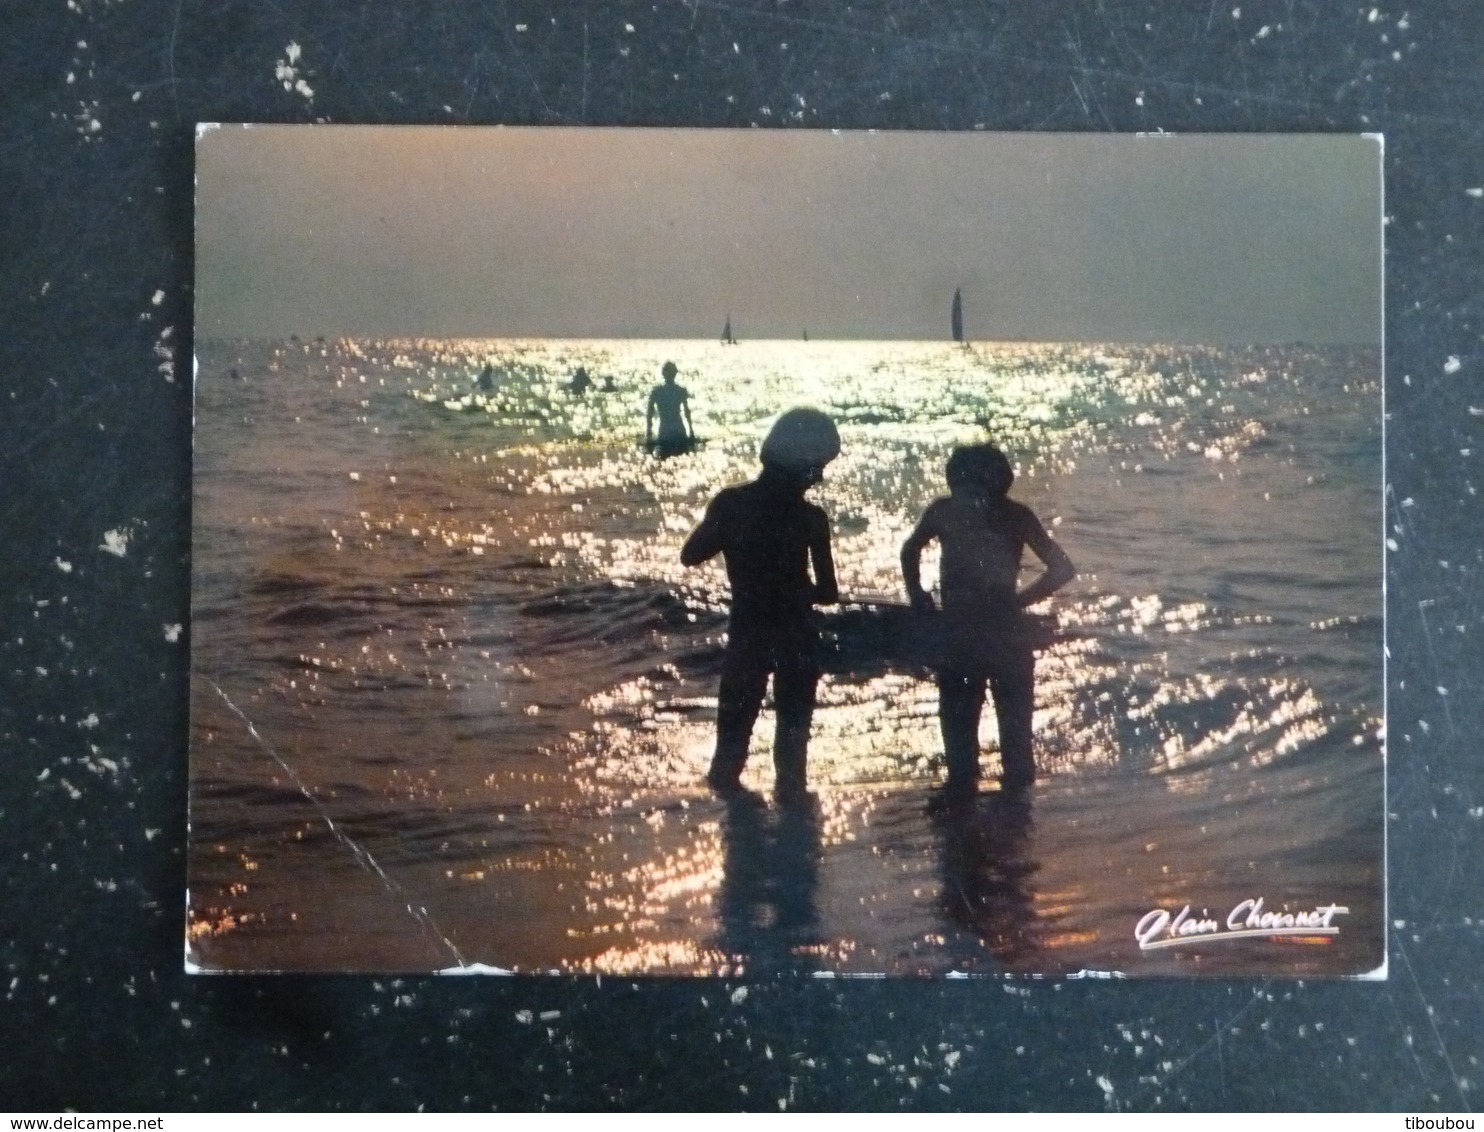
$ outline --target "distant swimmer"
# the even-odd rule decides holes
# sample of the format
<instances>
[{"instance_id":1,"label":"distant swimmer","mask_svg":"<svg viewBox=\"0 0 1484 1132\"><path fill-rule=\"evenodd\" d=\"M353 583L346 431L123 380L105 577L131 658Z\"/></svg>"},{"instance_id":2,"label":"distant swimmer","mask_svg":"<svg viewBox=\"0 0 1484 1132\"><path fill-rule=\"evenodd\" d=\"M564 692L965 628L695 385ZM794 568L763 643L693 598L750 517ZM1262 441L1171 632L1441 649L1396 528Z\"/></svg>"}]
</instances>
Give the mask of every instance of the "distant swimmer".
<instances>
[{"instance_id":1,"label":"distant swimmer","mask_svg":"<svg viewBox=\"0 0 1484 1132\"><path fill-rule=\"evenodd\" d=\"M486 393L491 392L495 389L496 381L492 365L487 363L476 380L476 386L479 391Z\"/></svg>"},{"instance_id":2,"label":"distant swimmer","mask_svg":"<svg viewBox=\"0 0 1484 1132\"><path fill-rule=\"evenodd\" d=\"M615 382L614 378L610 375L604 375L601 390L602 392L609 393L618 391L618 387Z\"/></svg>"},{"instance_id":3,"label":"distant swimmer","mask_svg":"<svg viewBox=\"0 0 1484 1132\"><path fill-rule=\"evenodd\" d=\"M800 408L785 412L771 429L759 452L763 470L755 481L721 490L708 504L703 520L682 547L681 562L693 567L722 554L731 590L728 636L719 682L715 754L706 781L721 796L738 795L751 733L772 674L776 722L774 757L777 796L784 804L805 801L807 749L820 667L812 606L839 602L830 543L830 522L824 510L804 499L808 489L822 480L824 467L840 453L839 434L829 418L817 410Z\"/></svg>"},{"instance_id":4,"label":"distant swimmer","mask_svg":"<svg viewBox=\"0 0 1484 1132\"><path fill-rule=\"evenodd\" d=\"M567 387L568 392L575 395L583 395L592 387L593 383L585 368L579 366L570 381Z\"/></svg>"},{"instance_id":5,"label":"distant swimmer","mask_svg":"<svg viewBox=\"0 0 1484 1132\"><path fill-rule=\"evenodd\" d=\"M940 575L944 644L938 675L940 724L947 766L947 789L950 797L971 795L977 788L979 773L978 729L988 683L998 720L1003 789L1021 792L1033 783L1032 731L1035 654L1023 610L1053 594L1077 575L1073 563L1029 508L1007 497L1015 475L1006 455L990 443L955 448L945 466L950 495L931 503L900 551L907 594L914 608L931 612L935 604L920 582L920 554L927 543L937 539L941 550ZM1017 589L1023 549L1028 546L1043 561L1046 571L1025 589Z\"/></svg>"},{"instance_id":6,"label":"distant swimmer","mask_svg":"<svg viewBox=\"0 0 1484 1132\"><path fill-rule=\"evenodd\" d=\"M646 445L650 446L661 456L686 451L695 444L695 435L688 403L689 395L686 389L676 382L677 368L673 362L667 360L662 369L664 383L653 388L649 398L646 416ZM657 414L659 418L659 428L657 436L653 425Z\"/></svg>"}]
</instances>

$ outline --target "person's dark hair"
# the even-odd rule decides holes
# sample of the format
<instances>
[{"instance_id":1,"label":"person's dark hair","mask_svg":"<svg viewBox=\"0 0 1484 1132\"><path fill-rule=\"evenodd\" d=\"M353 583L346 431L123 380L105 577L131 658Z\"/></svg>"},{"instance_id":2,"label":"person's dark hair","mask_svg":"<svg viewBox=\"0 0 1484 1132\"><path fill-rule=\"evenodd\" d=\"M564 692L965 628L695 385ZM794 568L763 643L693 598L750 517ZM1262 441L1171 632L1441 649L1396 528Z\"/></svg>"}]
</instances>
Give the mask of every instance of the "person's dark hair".
<instances>
[{"instance_id":1,"label":"person's dark hair","mask_svg":"<svg viewBox=\"0 0 1484 1132\"><path fill-rule=\"evenodd\" d=\"M840 454L841 444L837 428L826 414L816 409L802 407L789 410L781 415L771 428L760 448L759 459L764 466L792 473L819 472Z\"/></svg>"},{"instance_id":2,"label":"person's dark hair","mask_svg":"<svg viewBox=\"0 0 1484 1132\"><path fill-rule=\"evenodd\" d=\"M950 487L977 485L992 495L1003 496L1008 492L1014 481L1014 472L1007 457L998 447L988 443L956 447L950 455L946 467L946 477Z\"/></svg>"},{"instance_id":3,"label":"person's dark hair","mask_svg":"<svg viewBox=\"0 0 1484 1132\"><path fill-rule=\"evenodd\" d=\"M678 370L673 361L666 361L662 368L662 376L668 379L673 377L677 374Z\"/></svg>"}]
</instances>

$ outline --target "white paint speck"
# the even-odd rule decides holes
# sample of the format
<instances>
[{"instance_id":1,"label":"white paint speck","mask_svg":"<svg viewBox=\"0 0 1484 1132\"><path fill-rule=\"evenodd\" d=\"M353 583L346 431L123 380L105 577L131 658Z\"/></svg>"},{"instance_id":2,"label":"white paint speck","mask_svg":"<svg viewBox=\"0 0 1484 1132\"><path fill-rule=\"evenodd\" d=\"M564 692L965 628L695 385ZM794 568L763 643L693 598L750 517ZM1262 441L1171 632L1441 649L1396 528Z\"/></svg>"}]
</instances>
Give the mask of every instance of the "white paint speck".
<instances>
[{"instance_id":1,"label":"white paint speck","mask_svg":"<svg viewBox=\"0 0 1484 1132\"><path fill-rule=\"evenodd\" d=\"M307 100L311 100L314 92L301 75L297 66L303 52L297 43L290 42L285 49L285 59L275 62L274 75L276 80L281 83L284 90L297 92Z\"/></svg>"},{"instance_id":2,"label":"white paint speck","mask_svg":"<svg viewBox=\"0 0 1484 1132\"><path fill-rule=\"evenodd\" d=\"M96 713L90 713L87 717L79 722L79 726L86 729L93 729L99 726L100 720Z\"/></svg>"},{"instance_id":3,"label":"white paint speck","mask_svg":"<svg viewBox=\"0 0 1484 1132\"><path fill-rule=\"evenodd\" d=\"M1459 357L1450 355L1444 364L1443 369L1446 374L1452 374L1458 372L1463 366Z\"/></svg>"},{"instance_id":4,"label":"white paint speck","mask_svg":"<svg viewBox=\"0 0 1484 1132\"><path fill-rule=\"evenodd\" d=\"M165 297L165 291L162 289L157 289L154 293L151 300L152 305L159 306L163 301Z\"/></svg>"},{"instance_id":5,"label":"white paint speck","mask_svg":"<svg viewBox=\"0 0 1484 1132\"><path fill-rule=\"evenodd\" d=\"M736 989L731 996L731 1002L734 1004L740 1004L745 1001L748 996L748 988L744 986Z\"/></svg>"},{"instance_id":6,"label":"white paint speck","mask_svg":"<svg viewBox=\"0 0 1484 1132\"><path fill-rule=\"evenodd\" d=\"M127 529L116 529L105 532L102 544L97 548L122 558L127 554L127 549L130 533Z\"/></svg>"},{"instance_id":7,"label":"white paint speck","mask_svg":"<svg viewBox=\"0 0 1484 1132\"><path fill-rule=\"evenodd\" d=\"M523 1024L529 1024L533 1021L534 1015L532 1011L528 1009L523 1009L515 1013L516 1020Z\"/></svg>"},{"instance_id":8,"label":"white paint speck","mask_svg":"<svg viewBox=\"0 0 1484 1132\"><path fill-rule=\"evenodd\" d=\"M178 643L184 626L179 623L168 624L163 626L165 640L169 643Z\"/></svg>"},{"instance_id":9,"label":"white paint speck","mask_svg":"<svg viewBox=\"0 0 1484 1132\"><path fill-rule=\"evenodd\" d=\"M1484 198L1484 187L1471 187L1466 190L1466 195L1473 198Z\"/></svg>"},{"instance_id":10,"label":"white paint speck","mask_svg":"<svg viewBox=\"0 0 1484 1132\"><path fill-rule=\"evenodd\" d=\"M65 561L58 557L54 560L57 568L64 573L71 573L73 568L72 563Z\"/></svg>"},{"instance_id":11,"label":"white paint speck","mask_svg":"<svg viewBox=\"0 0 1484 1132\"><path fill-rule=\"evenodd\" d=\"M167 381L173 383L175 374L174 351L170 343L173 336L173 326L165 326L161 331L153 350L154 355L160 359L157 369ZM157 297L163 299L163 292L157 292Z\"/></svg>"},{"instance_id":12,"label":"white paint speck","mask_svg":"<svg viewBox=\"0 0 1484 1132\"><path fill-rule=\"evenodd\" d=\"M1115 1091L1112 1082L1105 1076L1100 1076L1096 1078L1096 1082L1104 1094L1107 1100L1111 1101Z\"/></svg>"}]
</instances>

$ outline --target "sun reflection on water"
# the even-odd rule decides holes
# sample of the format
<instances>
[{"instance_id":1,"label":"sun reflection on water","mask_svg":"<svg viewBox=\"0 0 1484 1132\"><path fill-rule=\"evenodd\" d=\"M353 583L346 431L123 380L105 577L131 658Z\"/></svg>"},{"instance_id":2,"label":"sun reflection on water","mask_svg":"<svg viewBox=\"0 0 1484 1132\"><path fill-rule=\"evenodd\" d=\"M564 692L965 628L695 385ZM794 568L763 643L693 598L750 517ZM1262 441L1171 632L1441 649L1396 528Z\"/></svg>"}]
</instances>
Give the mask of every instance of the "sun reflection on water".
<instances>
[{"instance_id":1,"label":"sun reflection on water","mask_svg":"<svg viewBox=\"0 0 1484 1132\"><path fill-rule=\"evenodd\" d=\"M261 368L325 387L294 405L281 433L310 439L296 460L306 502L254 482L239 498L205 446L200 488L230 514L237 562L219 566L252 610L242 639L225 639L250 704L317 800L394 867L424 867L462 890L531 901L564 940L547 965L580 972L735 971L762 967L936 969L959 959L1035 966L1035 952L1087 953L1103 930L1080 919L1127 838L1045 859L1040 825L930 823L923 803L943 777L935 684L927 671L878 665L831 669L821 680L810 751L813 816L797 823L770 804L772 705L759 717L744 783L766 801L752 816L725 810L700 783L711 753L727 586L720 562L687 571L678 550L717 488L755 474L757 446L780 408L812 402L838 420L844 448L813 495L830 516L837 570L849 609L903 598L898 549L924 506L943 491L943 459L955 443L992 436L1015 456L1018 496L1031 503L1083 569L1083 579L1050 606L1059 631L1038 661L1034 726L1047 797L1037 821L1073 805L1063 793L1115 777L1149 815L1245 791L1255 771L1287 772L1307 757L1373 759L1378 748L1376 708L1345 697L1355 678L1332 658L1376 630L1364 612L1326 606L1293 566L1311 552L1261 541L1278 512L1296 514L1294 542L1322 523L1323 474L1296 474L1292 423L1272 407L1307 380L1303 353L1249 351L1240 363L1198 348L892 343L584 343L408 341L275 344ZM212 939L284 923L291 911L263 905L257 856L222 857L220 888L193 903L192 938ZM645 398L665 358L678 362L703 444L682 459L657 460L642 448ZM1144 899L1188 892L1191 868L1165 856L1129 869L1120 887ZM192 754L227 782L285 787L212 739ZM576 397L563 384L577 364L618 388ZM980 733L985 774L999 770L994 712L985 711ZM499 383L487 396L472 391L472 377L488 361ZM1329 770L1289 774L1298 787L1324 787ZM338 390L351 416L330 414L328 389ZM1067 856L1084 866L1080 882L1060 868ZM282 840L303 843L303 822Z\"/></svg>"}]
</instances>

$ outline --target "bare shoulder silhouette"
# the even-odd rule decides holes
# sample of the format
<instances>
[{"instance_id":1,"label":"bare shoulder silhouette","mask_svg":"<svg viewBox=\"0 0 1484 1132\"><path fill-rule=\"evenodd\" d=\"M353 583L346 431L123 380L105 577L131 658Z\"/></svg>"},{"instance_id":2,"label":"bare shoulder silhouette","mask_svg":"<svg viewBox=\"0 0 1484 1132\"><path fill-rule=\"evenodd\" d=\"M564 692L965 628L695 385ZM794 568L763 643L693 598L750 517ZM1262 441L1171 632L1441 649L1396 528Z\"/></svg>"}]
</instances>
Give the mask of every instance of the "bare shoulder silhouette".
<instances>
[{"instance_id":1,"label":"bare shoulder silhouette","mask_svg":"<svg viewBox=\"0 0 1484 1132\"><path fill-rule=\"evenodd\" d=\"M814 605L838 601L828 519L822 509L803 498L839 451L839 436L828 417L814 410L796 409L782 415L760 449L763 471L753 482L721 490L708 504L704 518L682 547L681 562L693 567L721 554L731 591L728 637L719 687L716 749L707 779L714 790L725 795L740 790L740 779L748 754L748 742L771 675L777 719L774 747L777 794L782 801L797 801L806 797L806 757L819 671L818 638L811 614Z\"/></svg>"},{"instance_id":2,"label":"bare shoulder silhouette","mask_svg":"<svg viewBox=\"0 0 1484 1132\"><path fill-rule=\"evenodd\" d=\"M950 794L973 792L980 778L978 730L987 688L993 698L999 730L1003 788L1022 791L1035 781L1032 736L1035 655L1031 635L1022 611L1052 595L1075 577L1074 564L1029 508L1007 497L1015 474L1001 450L986 444L958 448L949 456L946 471L951 494L930 504L903 546L901 560L908 598L915 610L932 611L937 605L921 584L920 555L935 540L941 549L940 591L943 613L943 648L938 675L940 725L944 744ZM1046 568L1028 587L1017 588L1024 549L1030 548Z\"/></svg>"}]
</instances>

